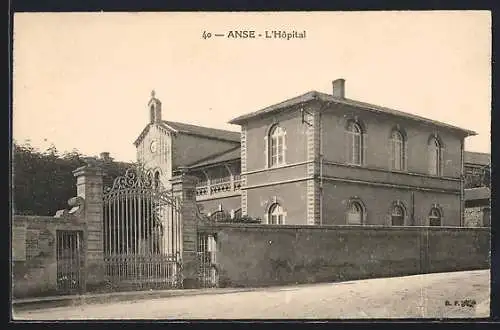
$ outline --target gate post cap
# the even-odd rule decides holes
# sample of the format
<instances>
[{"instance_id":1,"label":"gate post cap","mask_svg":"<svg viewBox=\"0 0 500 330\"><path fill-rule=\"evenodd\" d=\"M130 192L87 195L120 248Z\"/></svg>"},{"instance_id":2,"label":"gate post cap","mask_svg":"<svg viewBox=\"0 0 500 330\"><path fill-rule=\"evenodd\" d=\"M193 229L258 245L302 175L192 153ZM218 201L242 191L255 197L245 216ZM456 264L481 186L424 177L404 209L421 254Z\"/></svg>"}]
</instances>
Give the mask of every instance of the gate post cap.
<instances>
[{"instance_id":1,"label":"gate post cap","mask_svg":"<svg viewBox=\"0 0 500 330\"><path fill-rule=\"evenodd\" d=\"M73 175L76 177L84 175L91 176L102 176L103 172L101 168L95 163L90 162L85 165L80 167L73 171Z\"/></svg>"}]
</instances>

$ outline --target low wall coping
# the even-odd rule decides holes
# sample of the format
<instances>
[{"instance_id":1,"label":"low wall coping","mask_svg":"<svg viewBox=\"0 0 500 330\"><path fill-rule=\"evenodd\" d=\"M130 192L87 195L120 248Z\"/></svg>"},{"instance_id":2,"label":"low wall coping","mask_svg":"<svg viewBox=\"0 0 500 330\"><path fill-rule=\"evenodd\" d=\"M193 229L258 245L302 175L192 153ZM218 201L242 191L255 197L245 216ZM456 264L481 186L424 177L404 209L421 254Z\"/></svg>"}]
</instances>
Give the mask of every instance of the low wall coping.
<instances>
[{"instance_id":1,"label":"low wall coping","mask_svg":"<svg viewBox=\"0 0 500 330\"><path fill-rule=\"evenodd\" d=\"M23 222L28 223L45 223L49 222L53 224L66 224L71 225L76 227L80 227L80 225L79 224L75 224L73 220L62 217L47 216L19 215L15 215L12 217L12 221L14 225L19 225Z\"/></svg>"}]
</instances>

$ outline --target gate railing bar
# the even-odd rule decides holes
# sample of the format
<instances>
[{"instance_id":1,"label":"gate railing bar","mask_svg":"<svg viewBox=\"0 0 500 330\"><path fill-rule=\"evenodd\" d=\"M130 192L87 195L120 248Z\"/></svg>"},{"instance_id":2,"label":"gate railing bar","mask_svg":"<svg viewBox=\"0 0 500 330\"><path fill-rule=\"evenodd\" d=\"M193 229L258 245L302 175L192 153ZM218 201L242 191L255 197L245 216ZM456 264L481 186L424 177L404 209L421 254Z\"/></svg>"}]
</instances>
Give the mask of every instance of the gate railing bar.
<instances>
[{"instance_id":1,"label":"gate railing bar","mask_svg":"<svg viewBox=\"0 0 500 330\"><path fill-rule=\"evenodd\" d=\"M179 285L177 278L180 262L180 216L175 198L162 194L157 188L153 189L139 185L129 188L117 189L105 194L104 199L104 255L106 273L108 280L118 286L127 283L141 286L152 286L173 287Z\"/></svg>"}]
</instances>

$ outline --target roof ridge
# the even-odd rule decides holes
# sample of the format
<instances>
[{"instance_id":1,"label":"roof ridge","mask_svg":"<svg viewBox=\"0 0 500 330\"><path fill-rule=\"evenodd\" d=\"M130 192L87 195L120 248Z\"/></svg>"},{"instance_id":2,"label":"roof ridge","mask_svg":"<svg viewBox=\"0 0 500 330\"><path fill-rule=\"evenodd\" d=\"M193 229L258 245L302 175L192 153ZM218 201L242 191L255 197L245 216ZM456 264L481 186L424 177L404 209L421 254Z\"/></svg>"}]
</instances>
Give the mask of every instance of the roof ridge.
<instances>
[{"instance_id":1,"label":"roof ridge","mask_svg":"<svg viewBox=\"0 0 500 330\"><path fill-rule=\"evenodd\" d=\"M213 128L213 127L197 125L189 123L173 121L169 120L161 120L164 122L168 124L169 123L185 125L202 128L208 129L221 131L231 133L240 134L240 132L236 131L226 130L228 129Z\"/></svg>"},{"instance_id":2,"label":"roof ridge","mask_svg":"<svg viewBox=\"0 0 500 330\"><path fill-rule=\"evenodd\" d=\"M232 124L239 124L251 118L262 115L268 114L287 107L295 106L301 103L309 102L317 98L324 102L334 102L360 108L371 111L384 113L388 115L403 117L414 121L418 121L437 126L460 131L470 136L478 134L476 132L446 123L435 120L411 113L389 107L347 98L339 98L332 95L314 90L308 92L286 100L269 106L256 111L241 115L228 122Z\"/></svg>"}]
</instances>

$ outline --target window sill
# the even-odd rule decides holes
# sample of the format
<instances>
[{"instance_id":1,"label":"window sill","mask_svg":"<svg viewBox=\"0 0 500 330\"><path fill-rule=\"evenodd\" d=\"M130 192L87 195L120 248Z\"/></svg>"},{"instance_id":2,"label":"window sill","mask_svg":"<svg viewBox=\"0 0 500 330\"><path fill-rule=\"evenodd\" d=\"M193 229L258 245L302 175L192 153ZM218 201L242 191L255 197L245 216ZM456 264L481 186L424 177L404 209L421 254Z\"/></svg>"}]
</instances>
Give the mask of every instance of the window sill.
<instances>
[{"instance_id":1,"label":"window sill","mask_svg":"<svg viewBox=\"0 0 500 330\"><path fill-rule=\"evenodd\" d=\"M389 169L390 172L398 173L402 173L405 174L409 173L407 169Z\"/></svg>"},{"instance_id":2,"label":"window sill","mask_svg":"<svg viewBox=\"0 0 500 330\"><path fill-rule=\"evenodd\" d=\"M289 164L283 163L281 164L275 165L266 167L265 169L273 169L285 167Z\"/></svg>"}]
</instances>

